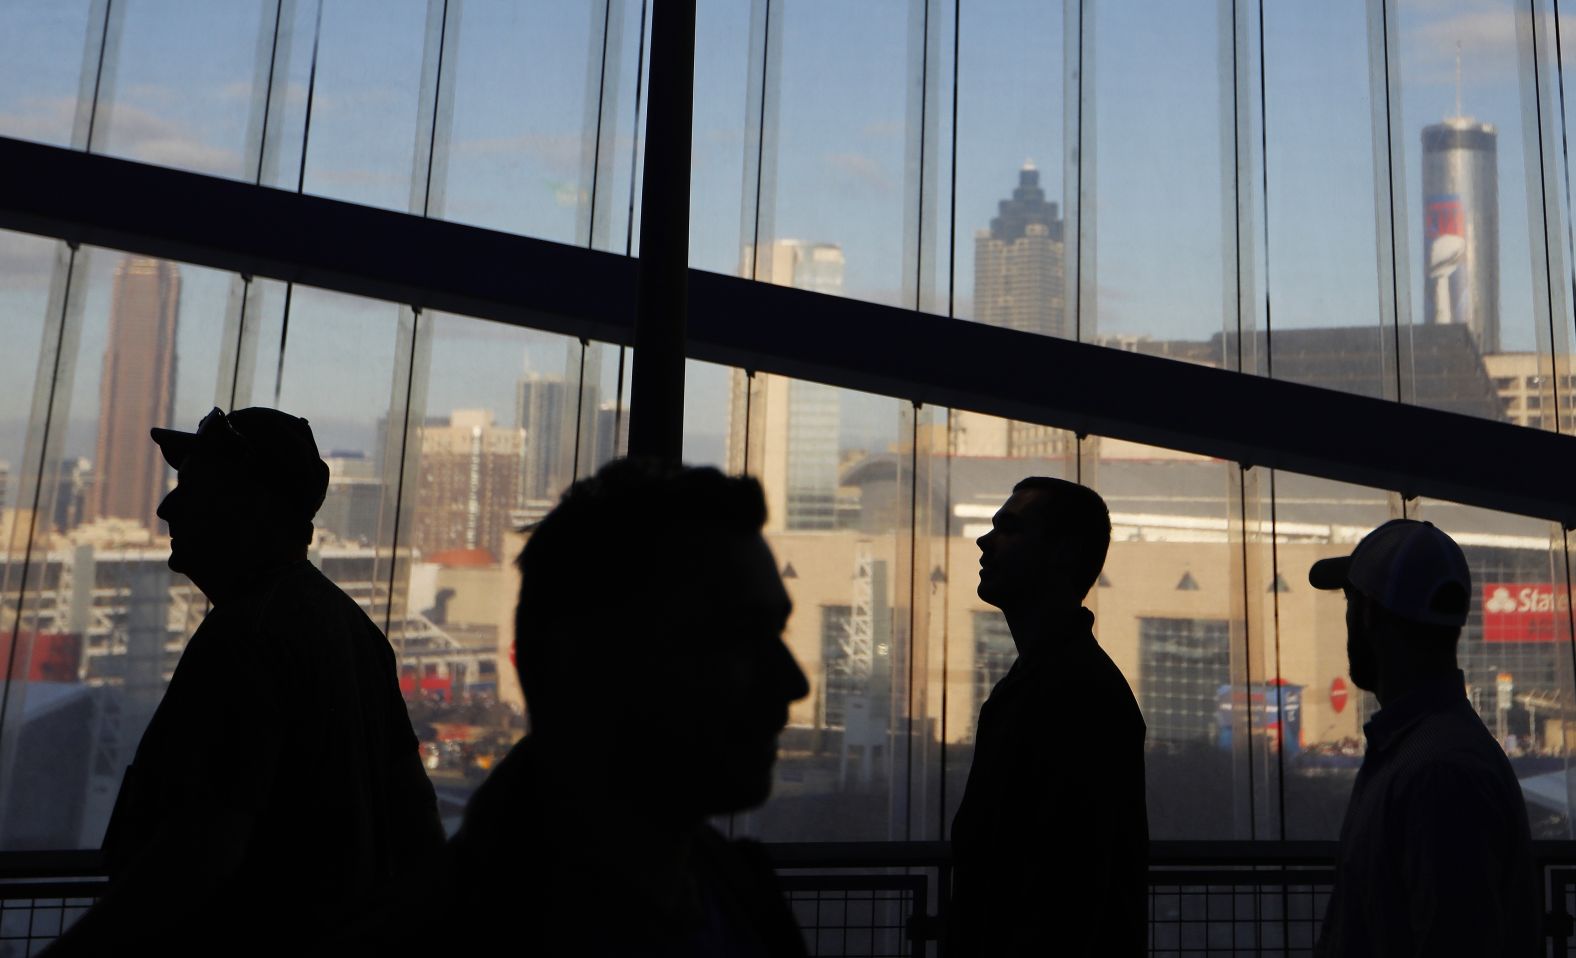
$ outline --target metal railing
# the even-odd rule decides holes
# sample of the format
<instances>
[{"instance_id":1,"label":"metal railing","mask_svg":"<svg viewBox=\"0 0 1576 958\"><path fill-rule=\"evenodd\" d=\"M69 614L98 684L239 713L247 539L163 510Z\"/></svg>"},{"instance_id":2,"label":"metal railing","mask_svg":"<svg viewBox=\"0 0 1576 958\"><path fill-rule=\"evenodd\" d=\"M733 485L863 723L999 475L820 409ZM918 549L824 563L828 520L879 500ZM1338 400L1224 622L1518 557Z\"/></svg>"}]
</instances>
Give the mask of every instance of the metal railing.
<instances>
[{"instance_id":1,"label":"metal railing","mask_svg":"<svg viewBox=\"0 0 1576 958\"><path fill-rule=\"evenodd\" d=\"M97 900L104 884L101 879L63 881L0 882L0 958L23 958L35 954L67 928Z\"/></svg>"},{"instance_id":2,"label":"metal railing","mask_svg":"<svg viewBox=\"0 0 1576 958\"><path fill-rule=\"evenodd\" d=\"M39 853L18 852L0 854L0 958L26 958L39 952L92 905L105 889L101 856L96 852Z\"/></svg>"},{"instance_id":3,"label":"metal railing","mask_svg":"<svg viewBox=\"0 0 1576 958\"><path fill-rule=\"evenodd\" d=\"M1312 953L1334 878L1332 842L1227 842L1152 842L1149 875L1149 956L1304 956ZM799 921L810 954L823 958L875 958L941 955L951 876L950 847L944 842L873 842L869 843L778 843L765 846L779 873L782 890ZM0 853L0 958L23 958L38 952L96 900L105 888L96 853ZM1539 842L1535 850L1547 893L1544 931L1551 956L1576 955L1576 842Z\"/></svg>"}]
</instances>

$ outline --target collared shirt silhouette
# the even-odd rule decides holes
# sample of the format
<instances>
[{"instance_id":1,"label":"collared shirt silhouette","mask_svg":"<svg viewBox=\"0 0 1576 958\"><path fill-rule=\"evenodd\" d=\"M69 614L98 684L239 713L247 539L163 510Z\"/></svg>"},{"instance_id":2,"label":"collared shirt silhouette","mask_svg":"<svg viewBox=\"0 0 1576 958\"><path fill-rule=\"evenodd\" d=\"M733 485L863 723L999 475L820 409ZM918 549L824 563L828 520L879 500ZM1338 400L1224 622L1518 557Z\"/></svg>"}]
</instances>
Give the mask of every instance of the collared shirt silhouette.
<instances>
[{"instance_id":1,"label":"collared shirt silhouette","mask_svg":"<svg viewBox=\"0 0 1576 958\"><path fill-rule=\"evenodd\" d=\"M980 597L1003 610L1020 655L982 707L976 729L974 759L952 832L954 884L947 954L969 958L1047 954L1100 956L1141 955L1146 947L1146 886L1148 833L1144 779L1145 725L1128 684L1092 635L1093 615L1079 604L1097 580L1109 542L1109 519L1103 502L1089 489L1059 480L1032 478L1020 483L981 540Z\"/></svg>"},{"instance_id":2,"label":"collared shirt silhouette","mask_svg":"<svg viewBox=\"0 0 1576 958\"><path fill-rule=\"evenodd\" d=\"M763 537L764 500L755 480L725 477L714 471L619 459L571 488L558 506L531 531L519 561L522 585L516 615L517 664L532 728L474 795L450 847L448 911L434 944L458 953L497 940L516 952L597 956L725 956L780 958L804 955L803 939L758 845L724 839L706 819L758 805L770 792L778 735L786 723L789 703L808 694L806 680L780 637L791 606Z\"/></svg>"},{"instance_id":3,"label":"collared shirt silhouette","mask_svg":"<svg viewBox=\"0 0 1576 958\"><path fill-rule=\"evenodd\" d=\"M1319 954L1347 958L1367 956L1526 956L1542 954L1541 897L1533 864L1525 803L1509 761L1468 701L1462 673L1455 667L1455 646L1467 614L1471 583L1464 555L1449 537L1429 523L1395 519L1366 536L1350 556L1322 560L1310 569L1310 582L1319 589L1344 589L1347 599L1348 654L1352 683L1377 695L1382 707L1364 726L1367 748L1343 822L1336 880L1321 936Z\"/></svg>"},{"instance_id":4,"label":"collared shirt silhouette","mask_svg":"<svg viewBox=\"0 0 1576 958\"><path fill-rule=\"evenodd\" d=\"M327 476L306 421L269 409L255 408L205 417L196 434L154 430L166 458L179 469L178 484L158 509L172 531L171 569L188 575L211 600L212 609L191 638L127 771L103 845L112 882L106 896L56 946L57 953L279 953L299 950L369 913L409 882L436 868L442 837L433 790L420 763L388 641L358 605L305 559L312 517L323 498Z\"/></svg>"}]
</instances>

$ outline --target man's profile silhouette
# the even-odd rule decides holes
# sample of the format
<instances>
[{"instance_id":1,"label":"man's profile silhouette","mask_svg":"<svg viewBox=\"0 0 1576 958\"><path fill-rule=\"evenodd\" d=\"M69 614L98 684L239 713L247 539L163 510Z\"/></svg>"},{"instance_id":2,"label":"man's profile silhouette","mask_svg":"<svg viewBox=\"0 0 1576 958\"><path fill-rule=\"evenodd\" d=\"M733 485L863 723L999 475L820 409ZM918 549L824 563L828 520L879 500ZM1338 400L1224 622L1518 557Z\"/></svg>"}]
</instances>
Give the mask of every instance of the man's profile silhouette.
<instances>
[{"instance_id":1,"label":"man's profile silhouette","mask_svg":"<svg viewBox=\"0 0 1576 958\"><path fill-rule=\"evenodd\" d=\"M1321 560L1310 567L1309 582L1318 589L1345 591L1349 677L1358 688L1375 693L1381 708L1363 727L1368 743L1342 825L1336 878L1317 953L1330 956L1471 955L1516 956L1542 954L1541 896L1532 861L1528 820L1519 784L1505 755L1470 704L1455 649L1468 615L1472 581L1463 552L1449 536L1428 522L1397 518L1368 533L1350 555Z\"/></svg>"},{"instance_id":2,"label":"man's profile silhouette","mask_svg":"<svg viewBox=\"0 0 1576 958\"><path fill-rule=\"evenodd\" d=\"M314 515L325 497L328 475L306 420L264 407L206 415L194 434L155 428L151 434L179 479L157 510L171 530L170 568L192 579L212 608L190 640L128 769L103 844L111 882L106 896L55 944L51 954L282 953L299 949L355 921L437 864L443 838L433 790L421 766L388 641L358 605L306 560Z\"/></svg>"},{"instance_id":3,"label":"man's profile silhouette","mask_svg":"<svg viewBox=\"0 0 1576 958\"><path fill-rule=\"evenodd\" d=\"M779 733L786 724L789 703L808 694L806 680L781 638L791 605L763 536L766 503L754 479L726 477L714 470L619 459L573 487L532 531L518 560L521 583L515 622L517 667L527 703L531 729L474 795L450 847L452 910L444 943L457 953L495 935L530 953L592 955L803 956L803 942L766 861L754 843L726 841L705 820L760 804L769 795Z\"/></svg>"},{"instance_id":4,"label":"man's profile silhouette","mask_svg":"<svg viewBox=\"0 0 1576 958\"><path fill-rule=\"evenodd\" d=\"M953 826L954 894L948 933L948 956L971 958L1048 954L1090 956L1138 955L1146 950L1146 871L1148 834L1144 779L1144 723L1127 682L1092 636L1093 615L1081 604L1098 579L1109 545L1111 523L1103 500L1091 489L1058 479L1032 477L1019 482L981 539L979 597L1002 610L1019 654L1008 674L995 686L978 717L973 764Z\"/></svg>"}]
</instances>

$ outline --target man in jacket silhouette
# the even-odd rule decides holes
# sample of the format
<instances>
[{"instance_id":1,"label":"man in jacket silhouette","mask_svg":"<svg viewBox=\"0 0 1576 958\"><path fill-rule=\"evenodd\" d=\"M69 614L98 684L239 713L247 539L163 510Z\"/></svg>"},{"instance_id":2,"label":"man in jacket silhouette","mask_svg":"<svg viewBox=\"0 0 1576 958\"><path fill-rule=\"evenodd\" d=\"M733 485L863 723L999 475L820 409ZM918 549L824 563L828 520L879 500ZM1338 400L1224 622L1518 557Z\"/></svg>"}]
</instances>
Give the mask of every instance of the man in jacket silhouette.
<instances>
[{"instance_id":1,"label":"man in jacket silhouette","mask_svg":"<svg viewBox=\"0 0 1576 958\"><path fill-rule=\"evenodd\" d=\"M1109 516L1100 496L1088 488L1058 479L1031 477L1019 483L978 542L981 552L978 596L1002 610L1019 656L984 704L977 723L973 763L953 827L954 891L947 952L955 958L1002 958L1033 955L1106 956L1141 955L1146 947L1146 871L1148 834L1144 778L1145 725L1127 682L1093 637L1093 615L1081 604L1099 578L1110 540Z\"/></svg>"}]
</instances>

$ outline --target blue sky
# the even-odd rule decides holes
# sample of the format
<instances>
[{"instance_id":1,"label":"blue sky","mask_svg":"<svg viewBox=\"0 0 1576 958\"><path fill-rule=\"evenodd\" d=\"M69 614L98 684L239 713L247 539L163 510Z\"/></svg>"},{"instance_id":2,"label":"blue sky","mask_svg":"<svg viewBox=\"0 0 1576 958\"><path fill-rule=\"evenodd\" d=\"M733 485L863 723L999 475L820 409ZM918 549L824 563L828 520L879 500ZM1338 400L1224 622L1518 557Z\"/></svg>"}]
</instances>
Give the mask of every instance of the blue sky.
<instances>
[{"instance_id":1,"label":"blue sky","mask_svg":"<svg viewBox=\"0 0 1576 958\"><path fill-rule=\"evenodd\" d=\"M1099 330L1201 340L1222 329L1234 291L1225 272L1227 175L1219 3L1093 3L1092 142L1084 144L1098 294L1084 315ZM442 73L452 111L441 128L437 188L427 200L437 214L475 224L622 251L628 234L639 6L615 5L601 162L591 170L600 3L463 0ZM849 296L912 304L918 127L909 122L919 74L907 0L803 0L781 4L774 177L763 185L777 236L842 244ZM1379 330L1366 6L1355 0L1319 4L1266 4L1264 114L1259 113L1256 35L1248 68L1252 140L1268 120L1268 160L1254 151L1253 186L1267 173L1269 204L1254 199L1254 230L1268 222L1269 288L1276 326L1370 325ZM934 135L924 144L937 184L925 209L936 231L924 249L932 308L947 309L949 265L954 265L956 313L968 317L974 237L1032 157L1053 200L1062 200L1065 141L1063 9L1054 3L965 2L961 19L955 223L950 222L952 13L943 7L932 52ZM116 0L123 31L102 92L94 146L112 154L236 177L247 174L249 133L258 123L261 37L271 37L274 3L262 1ZM1402 144L1411 264L1419 262L1418 131L1454 110L1454 49L1462 44L1465 111L1499 127L1502 314L1507 349L1535 347L1524 142L1527 136L1513 4L1491 0L1417 0L1399 5ZM304 188L339 198L409 210L428 12L426 0L328 0L324 12ZM734 272L756 198L744 172L755 131L746 129L750 5L742 0L701 0L698 39L691 262L703 268ZM313 292L296 296L282 396L329 429L328 445L359 445L387 406L396 365L397 308ZM69 143L88 28L88 0L9 0L0 10L0 134ZM429 411L484 404L507 422L519 370L558 371L577 356L562 339L484 324L445 321L434 340ZM0 244L0 303L8 341L29 344L0 358L7 389L0 421L25 418L52 255L49 244L13 237ZM230 276L185 268L178 415L199 415L213 399ZM295 188L316 4L301 0L286 26L264 183ZM77 436L91 436L114 253L90 260L71 415ZM724 374L713 369L692 378L691 431L716 436L725 426ZM868 444L896 431L895 401L869 399L846 404L845 441ZM259 355L257 401L271 401L273 356ZM1264 233L1255 232L1255 300L1265 295ZM283 290L263 294L263 317L277 329ZM19 458L15 427L0 433L0 458ZM616 349L599 363L611 391ZM1417 310L1421 276L1409 268Z\"/></svg>"}]
</instances>

